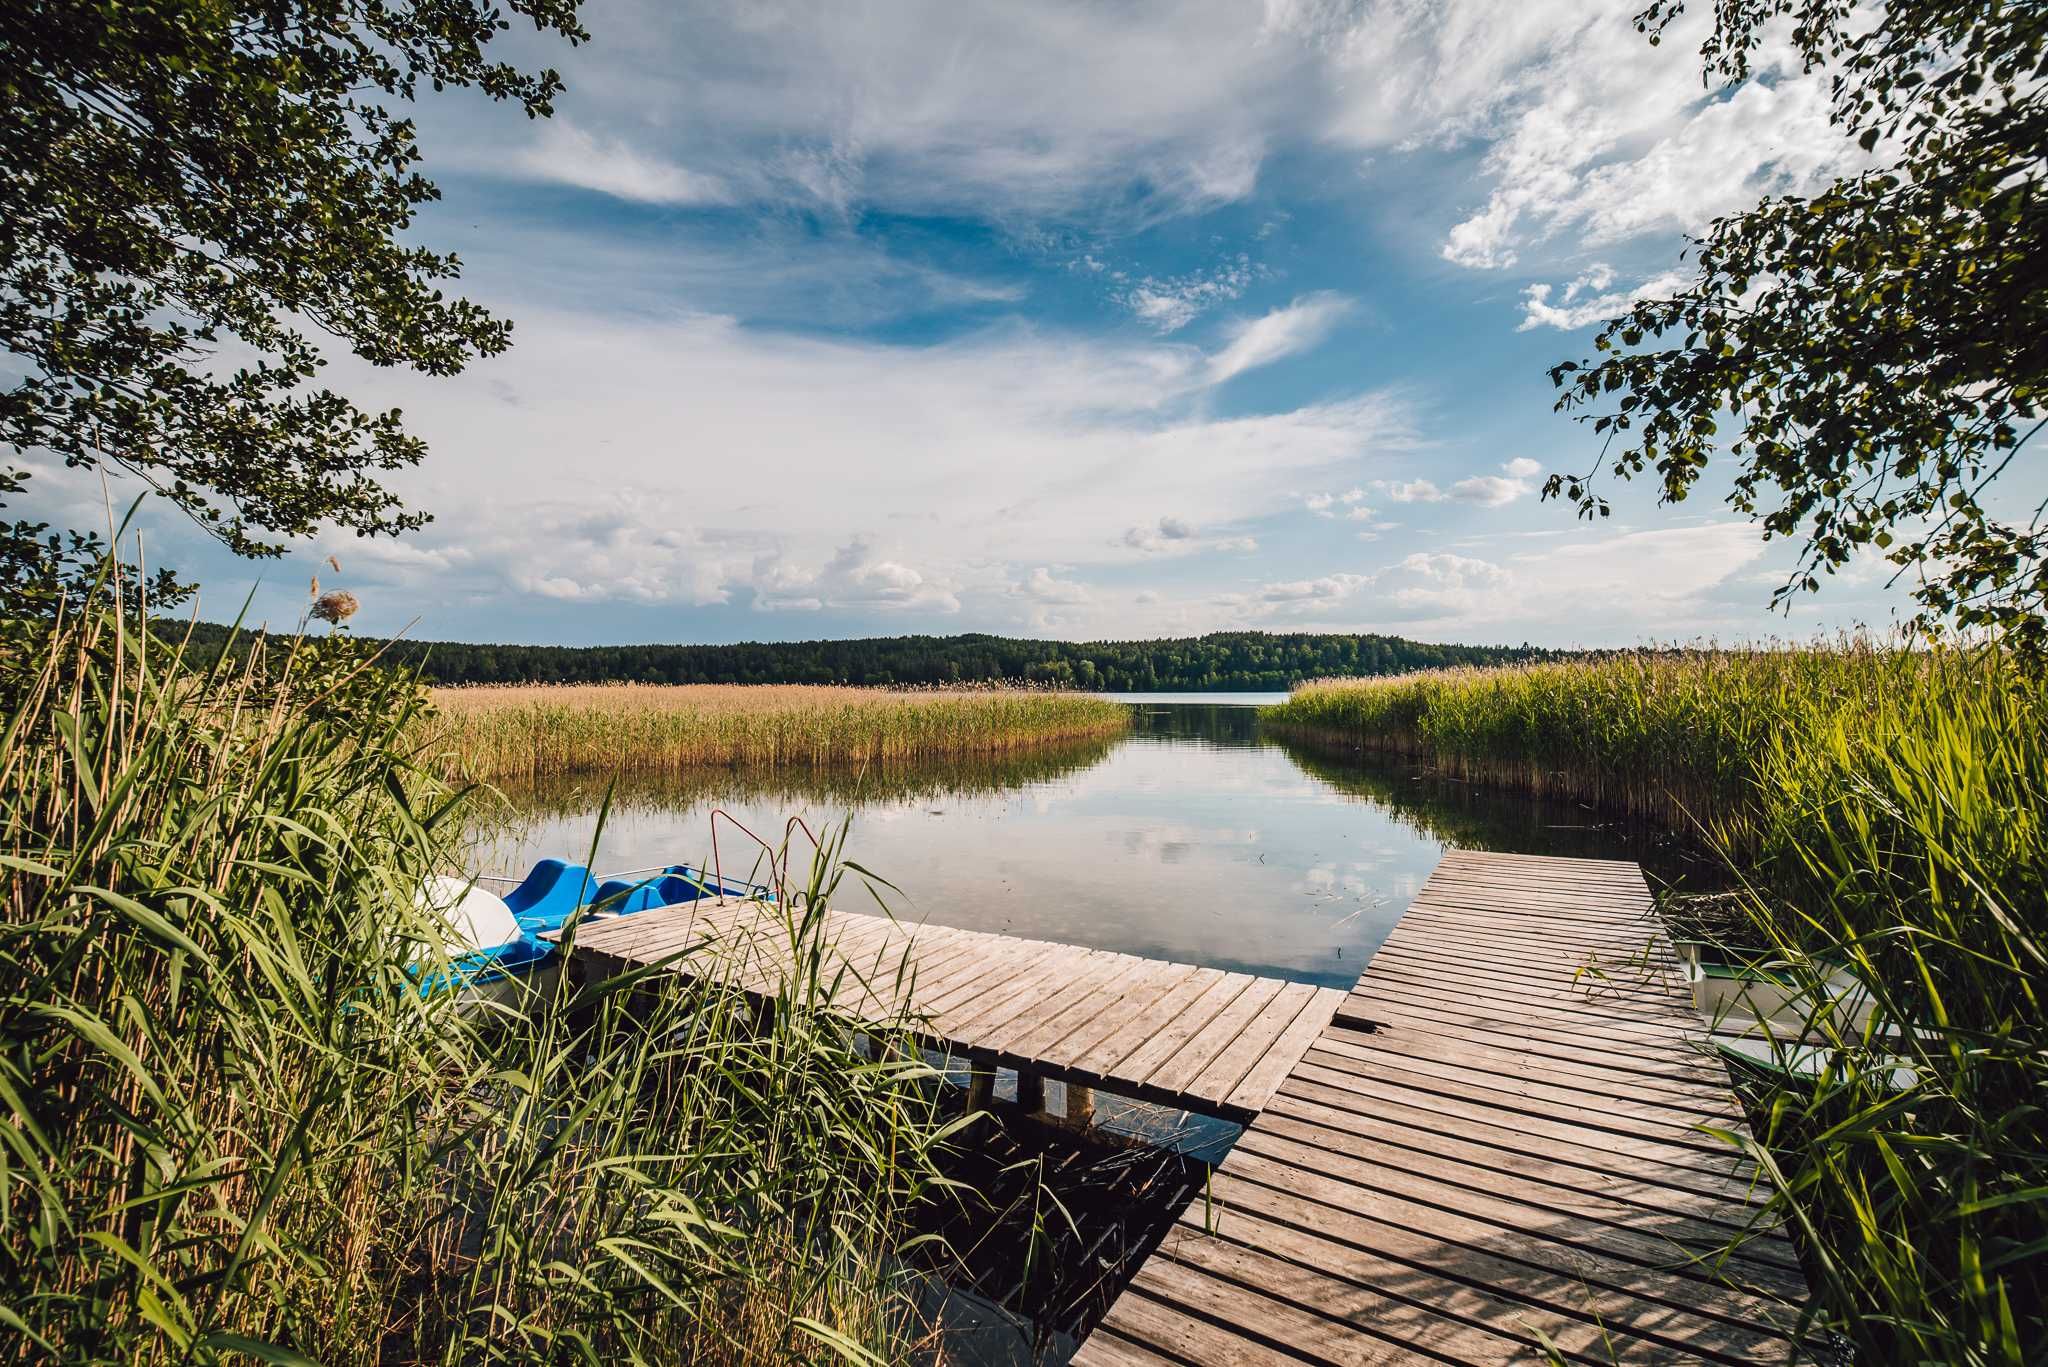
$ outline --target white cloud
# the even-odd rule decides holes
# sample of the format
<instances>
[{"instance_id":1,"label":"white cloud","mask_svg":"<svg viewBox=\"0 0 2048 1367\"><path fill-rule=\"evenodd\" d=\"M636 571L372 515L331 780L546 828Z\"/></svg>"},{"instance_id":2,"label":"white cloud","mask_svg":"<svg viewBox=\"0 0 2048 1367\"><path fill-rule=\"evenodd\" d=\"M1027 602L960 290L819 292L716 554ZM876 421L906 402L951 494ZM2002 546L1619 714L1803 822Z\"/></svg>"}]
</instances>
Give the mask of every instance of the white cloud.
<instances>
[{"instance_id":1,"label":"white cloud","mask_svg":"<svg viewBox=\"0 0 2048 1367\"><path fill-rule=\"evenodd\" d=\"M1314 578L1275 582L1216 600L1238 625L1277 620L1332 629L1359 630L1392 627L1461 639L1525 639L1532 634L1583 640L1589 626L1613 641L1713 630L1729 618L1730 606L1716 595L1741 582L1742 572L1763 556L1763 544L1753 525L1729 522L1591 536L1569 544L1496 560L1444 551L1410 553L1370 573L1340 572Z\"/></svg>"},{"instance_id":2,"label":"white cloud","mask_svg":"<svg viewBox=\"0 0 2048 1367\"><path fill-rule=\"evenodd\" d=\"M1078 582L1057 579L1048 567L1039 567L1032 570L1026 580L1014 588L1016 592L1038 603L1056 606L1071 606L1092 602L1093 595L1086 586Z\"/></svg>"},{"instance_id":3,"label":"white cloud","mask_svg":"<svg viewBox=\"0 0 2048 1367\"><path fill-rule=\"evenodd\" d=\"M1516 458L1501 465L1506 476L1476 475L1454 481L1447 490L1428 478L1403 481L1379 481L1374 485L1391 501L1397 503L1439 503L1453 500L1488 507L1500 507L1515 501L1532 491L1526 477L1541 468L1527 458ZM1371 516L1370 509L1361 508L1349 515L1362 521Z\"/></svg>"},{"instance_id":4,"label":"white cloud","mask_svg":"<svg viewBox=\"0 0 2048 1367\"><path fill-rule=\"evenodd\" d=\"M1202 551L1231 552L1243 553L1257 550L1258 543L1255 537L1239 535L1205 537L1198 528L1182 519L1169 516L1159 519L1156 525L1130 527L1121 538L1121 545L1151 554L1157 553L1186 554Z\"/></svg>"},{"instance_id":5,"label":"white cloud","mask_svg":"<svg viewBox=\"0 0 2048 1367\"><path fill-rule=\"evenodd\" d=\"M1155 524L1148 526L1134 526L1126 530L1122 538L1123 544L1134 549L1153 551L1169 549L1176 543L1191 543L1196 535L1196 528L1183 519L1169 515L1160 517Z\"/></svg>"},{"instance_id":6,"label":"white cloud","mask_svg":"<svg viewBox=\"0 0 2048 1367\"><path fill-rule=\"evenodd\" d=\"M1242 373L1313 348L1323 340L1350 306L1350 301L1334 293L1322 292L1301 297L1286 306L1232 327L1228 344L1209 360L1209 382L1222 383Z\"/></svg>"},{"instance_id":7,"label":"white cloud","mask_svg":"<svg viewBox=\"0 0 2048 1367\"><path fill-rule=\"evenodd\" d=\"M924 0L873 7L768 3L734 6L707 0L622 0L606 6L596 41L572 52L550 47L541 57L561 68L570 93L564 102L579 120L662 154L690 147L689 160L729 184L741 199L783 201L845 214L871 204L893 211L975 213L1013 223L1092 210L1135 223L1237 201L1251 193L1271 142L1298 127L1306 95L1294 78L1311 58L1292 44L1257 45L1258 15L1222 0L1192 0L1172 13L1085 8L1060 11ZM472 114L480 138L505 137Z\"/></svg>"},{"instance_id":8,"label":"white cloud","mask_svg":"<svg viewBox=\"0 0 2048 1367\"><path fill-rule=\"evenodd\" d=\"M896 560L878 558L867 541L858 537L838 549L820 569L810 570L787 563L778 551L757 558L748 585L754 592L754 606L764 610L818 610L822 608L877 609L958 612L960 601L946 585L928 581L923 573Z\"/></svg>"},{"instance_id":9,"label":"white cloud","mask_svg":"<svg viewBox=\"0 0 2048 1367\"><path fill-rule=\"evenodd\" d=\"M1689 11L1653 49L1633 29L1625 10L1559 3L1531 5L1498 36L1478 40L1489 53L1465 79L1494 79L1493 93L1467 92L1467 103L1447 110L1438 132L1474 134L1486 140L1485 172L1494 184L1484 203L1447 232L1441 254L1457 264L1486 270L1512 267L1525 251L1569 231L1580 248L1616 243L1649 232L1702 229L1714 216L1771 194L1808 191L1861 164L1861 154L1827 119L1827 74L1803 72L1775 32L1753 59L1758 78L1727 96L1703 94L1699 84L1698 41L1710 14ZM1476 41L1451 23L1446 44Z\"/></svg>"},{"instance_id":10,"label":"white cloud","mask_svg":"<svg viewBox=\"0 0 2048 1367\"><path fill-rule=\"evenodd\" d=\"M1444 501L1448 496L1432 480L1418 479L1404 482L1381 482L1377 485L1391 501L1398 503L1434 503Z\"/></svg>"},{"instance_id":11,"label":"white cloud","mask_svg":"<svg viewBox=\"0 0 2048 1367\"><path fill-rule=\"evenodd\" d=\"M1551 302L1555 287L1545 283L1532 284L1524 289L1524 314L1517 331L1528 331L1542 326L1570 330L1597 324L1626 312L1638 300L1668 299L1692 281L1690 276L1675 271L1658 274L1628 290L1604 292L1614 277L1611 268L1598 265L1566 284L1556 303Z\"/></svg>"},{"instance_id":12,"label":"white cloud","mask_svg":"<svg viewBox=\"0 0 2048 1367\"><path fill-rule=\"evenodd\" d=\"M655 204L690 205L730 203L732 190L717 176L699 174L665 158L634 149L618 138L592 134L562 116L537 124L533 142L517 160L517 165L533 177L578 186L622 199Z\"/></svg>"},{"instance_id":13,"label":"white cloud","mask_svg":"<svg viewBox=\"0 0 2048 1367\"><path fill-rule=\"evenodd\" d=\"M571 503L517 504L488 489L473 498L462 520L443 520L405 541L330 537L316 544L316 555L342 557L350 583L382 587L385 601L416 601L424 589L443 597L511 592L564 602L707 606L731 602L730 586L745 578L752 551L745 543L679 524L661 511L661 496L627 485Z\"/></svg>"},{"instance_id":14,"label":"white cloud","mask_svg":"<svg viewBox=\"0 0 2048 1367\"><path fill-rule=\"evenodd\" d=\"M969 213L1032 235L1049 221L1124 229L1245 199L1274 151L1317 144L1377 154L1476 145L1486 178L1457 220L1430 226L1452 261L1499 268L1562 234L1592 246L1703 223L1766 192L1808 188L1856 162L1856 153L1826 121L1826 73L1802 73L1777 41L1756 55L1759 78L1726 97L1701 92L1697 47L1711 13L1695 5L1654 48L1632 27L1630 6L1531 0L1506 13L1495 0L1266 0L1188 0L1169 9L1103 6L1059 10L925 0L875 7L624 0L607 6L598 43L545 55L564 69L570 125L511 125L475 110L446 116L468 138L467 166L572 182L648 203L784 203L849 216L870 205L888 212ZM1127 281L1116 293L1148 323L1169 332L1236 290L1234 262L1210 276Z\"/></svg>"},{"instance_id":15,"label":"white cloud","mask_svg":"<svg viewBox=\"0 0 2048 1367\"><path fill-rule=\"evenodd\" d=\"M1360 587L1370 582L1370 577L1351 573L1340 573L1314 579L1271 583L1262 587L1255 596L1258 603L1292 608L1302 605L1325 605L1347 598Z\"/></svg>"},{"instance_id":16,"label":"white cloud","mask_svg":"<svg viewBox=\"0 0 2048 1367\"><path fill-rule=\"evenodd\" d=\"M1126 308L1161 334L1176 332L1215 305L1238 299L1252 282L1255 272L1248 257L1242 255L1214 271L1164 279L1146 277L1123 290L1119 297ZM1098 270L1102 267L1091 258L1083 258Z\"/></svg>"},{"instance_id":17,"label":"white cloud","mask_svg":"<svg viewBox=\"0 0 2048 1367\"><path fill-rule=\"evenodd\" d=\"M1358 502L1367 494L1362 490L1347 490L1338 494L1307 494L1299 503L1318 516L1336 516L1340 505L1344 516L1359 522L1372 516L1372 508L1367 508Z\"/></svg>"},{"instance_id":18,"label":"white cloud","mask_svg":"<svg viewBox=\"0 0 2048 1367\"><path fill-rule=\"evenodd\" d=\"M1400 619L1452 616L1497 617L1515 578L1504 568L1482 559L1440 552L1412 554L1372 576L1374 609L1385 616Z\"/></svg>"},{"instance_id":19,"label":"white cloud","mask_svg":"<svg viewBox=\"0 0 2048 1367\"><path fill-rule=\"evenodd\" d=\"M1454 482L1449 491L1449 496L1453 499L1486 507L1499 507L1514 502L1530 490L1523 481L1497 476L1474 476Z\"/></svg>"},{"instance_id":20,"label":"white cloud","mask_svg":"<svg viewBox=\"0 0 2048 1367\"><path fill-rule=\"evenodd\" d=\"M392 478L403 497L442 519L404 544L441 557L466 548L464 593L514 581L535 594L639 603L744 603L747 591L786 608L847 602L889 612L941 609L972 594L1000 595L1033 566L1086 567L1128 560L1133 545L1176 556L1249 549L1256 520L1300 507L1297 490L1374 454L1412 450L1416 424L1406 399L1377 391L1274 413L1218 418L1207 412L1203 354L1185 345L1092 339L1013 325L919 347L759 332L718 317L593 320L525 312L517 348L470 374L438 380L338 361L336 379L368 406L399 406L435 454L422 468ZM423 563L403 573L444 600L455 591ZM1172 490L1173 511L1159 514L1161 490Z\"/></svg>"}]
</instances>

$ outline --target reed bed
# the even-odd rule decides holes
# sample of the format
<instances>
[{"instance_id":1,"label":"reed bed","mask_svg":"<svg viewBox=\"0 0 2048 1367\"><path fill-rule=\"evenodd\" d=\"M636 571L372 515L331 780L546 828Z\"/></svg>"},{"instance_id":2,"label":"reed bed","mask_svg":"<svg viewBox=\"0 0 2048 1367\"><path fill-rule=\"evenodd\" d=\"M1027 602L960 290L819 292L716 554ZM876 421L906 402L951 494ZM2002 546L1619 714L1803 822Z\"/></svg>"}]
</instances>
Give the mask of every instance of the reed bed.
<instances>
[{"instance_id":1,"label":"reed bed","mask_svg":"<svg viewBox=\"0 0 2048 1367\"><path fill-rule=\"evenodd\" d=\"M1755 762L1762 749L1788 726L1805 731L1843 717L1870 716L1895 689L1924 689L1926 657L1854 639L1832 647L1776 650L1658 650L1520 667L1447 669L1373 679L1315 681L1299 687L1285 704L1261 710L1261 727L1280 735L1327 747L1374 749L1425 757L1446 777L1573 799L1747 845L1756 808Z\"/></svg>"},{"instance_id":2,"label":"reed bed","mask_svg":"<svg viewBox=\"0 0 2048 1367\"><path fill-rule=\"evenodd\" d=\"M681 774L715 765L771 768L910 764L948 759L998 757L1049 745L1115 735L1129 726L1129 710L1115 702L1074 694L1018 690L905 691L810 685L624 685L435 689L434 712L423 733L442 770L475 780L538 779L577 773Z\"/></svg>"},{"instance_id":3,"label":"reed bed","mask_svg":"<svg viewBox=\"0 0 2048 1367\"><path fill-rule=\"evenodd\" d=\"M495 1010L418 990L419 973L446 964L438 919L413 902L422 876L447 869L461 801L417 763L418 695L404 680L366 669L343 638L197 670L102 605L58 624L0 623L0 1216L0 1362L362 1362L895 1361L919 1336L905 1280L913 1208L945 1188L935 1163L949 1133L935 1075L896 1026L866 1027L871 1055L827 1003L815 914L790 915L791 972L772 1011L739 993L720 971L550 987ZM820 910L836 890L839 848L831 840L779 904Z\"/></svg>"},{"instance_id":4,"label":"reed bed","mask_svg":"<svg viewBox=\"0 0 2048 1367\"><path fill-rule=\"evenodd\" d=\"M2048 1361L2048 865L2048 687L2035 664L1988 646L1906 652L1855 641L1803 651L1675 651L1492 671L1464 671L1305 689L1269 715L1271 725L1327 743L1401 748L1473 779L1574 795L1712 831L1742 885L1719 950L1791 981L1816 1005L1769 1067L1736 1066L1752 1133L1725 1137L1750 1148L1775 1179L1772 1203L1799 1231L1824 1316L1864 1363L2024 1364ZM1875 999L1869 1023L1857 1028L1828 1006L1830 974L1849 972Z\"/></svg>"}]
</instances>

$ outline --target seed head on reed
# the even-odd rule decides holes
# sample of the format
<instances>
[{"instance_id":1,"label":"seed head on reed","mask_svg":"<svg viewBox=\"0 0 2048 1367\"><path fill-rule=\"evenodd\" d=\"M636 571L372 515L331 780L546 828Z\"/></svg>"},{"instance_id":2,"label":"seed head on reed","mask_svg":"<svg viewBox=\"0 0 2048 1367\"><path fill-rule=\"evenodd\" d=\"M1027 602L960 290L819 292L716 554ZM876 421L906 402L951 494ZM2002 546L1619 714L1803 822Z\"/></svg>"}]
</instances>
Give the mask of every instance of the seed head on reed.
<instances>
[{"instance_id":1,"label":"seed head on reed","mask_svg":"<svg viewBox=\"0 0 2048 1367\"><path fill-rule=\"evenodd\" d=\"M359 600L351 593L343 589L319 595L311 608L310 616L337 626L344 623L359 610ZM314 583L317 590L317 578Z\"/></svg>"}]
</instances>

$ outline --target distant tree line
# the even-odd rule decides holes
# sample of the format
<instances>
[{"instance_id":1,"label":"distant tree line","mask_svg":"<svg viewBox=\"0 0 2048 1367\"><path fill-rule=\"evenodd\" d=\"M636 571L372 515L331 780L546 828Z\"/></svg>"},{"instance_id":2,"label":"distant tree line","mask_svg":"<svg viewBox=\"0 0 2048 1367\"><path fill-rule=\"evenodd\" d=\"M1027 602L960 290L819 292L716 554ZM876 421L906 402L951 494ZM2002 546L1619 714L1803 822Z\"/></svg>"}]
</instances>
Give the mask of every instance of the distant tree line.
<instances>
[{"instance_id":1,"label":"distant tree line","mask_svg":"<svg viewBox=\"0 0 2048 1367\"><path fill-rule=\"evenodd\" d=\"M418 669L429 682L445 685L531 683L827 683L873 685L936 685L1011 682L1114 691L1187 690L1280 690L1309 677L1379 675L1454 665L1492 665L1550 658L1559 653L1531 646L1499 647L1432 644L1376 634L1227 632L1192 638L1078 643L1008 638L981 634L705 645L634 645L582 647L391 641L383 658L394 665ZM201 659L215 658L230 640L230 629L212 623L192 627L191 647ZM188 624L165 621L159 633L181 639Z\"/></svg>"}]
</instances>

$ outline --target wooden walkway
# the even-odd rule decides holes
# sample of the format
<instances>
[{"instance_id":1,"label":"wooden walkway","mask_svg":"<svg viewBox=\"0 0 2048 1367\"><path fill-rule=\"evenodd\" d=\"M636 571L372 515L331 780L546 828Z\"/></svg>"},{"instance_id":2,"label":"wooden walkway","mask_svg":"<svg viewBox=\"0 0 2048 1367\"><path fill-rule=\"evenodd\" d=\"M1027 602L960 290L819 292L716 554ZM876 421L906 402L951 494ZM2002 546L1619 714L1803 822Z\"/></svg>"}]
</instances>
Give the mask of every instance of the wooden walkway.
<instances>
[{"instance_id":1,"label":"wooden walkway","mask_svg":"<svg viewBox=\"0 0 2048 1367\"><path fill-rule=\"evenodd\" d=\"M1787 1362L1805 1279L1783 1232L1764 1229L1720 1265L1701 1260L1731 1235L1754 1226L1759 1197L1752 1169L1704 1127L1743 1128L1723 1068L1694 1047L1701 1027L1634 863L1449 853L1343 1004L1215 1173L1212 1200L1192 1203L1076 1355L1076 1364L1510 1363L1547 1361L1546 1345L1569 1362Z\"/></svg>"},{"instance_id":2,"label":"wooden walkway","mask_svg":"<svg viewBox=\"0 0 2048 1367\"><path fill-rule=\"evenodd\" d=\"M859 1019L881 1022L905 1013L924 1020L920 1030L930 1045L970 1059L977 1068L1010 1067L1040 1082L1049 1079L1233 1120L1255 1116L1345 1000L1343 991L1063 944L929 925L910 928L878 916L828 912L830 954L820 979L837 982L833 1003ZM731 974L747 990L771 997L787 975L788 937L780 913L755 903L716 904L708 900L587 922L577 930L572 956L608 973L678 955L674 971Z\"/></svg>"}]
</instances>

